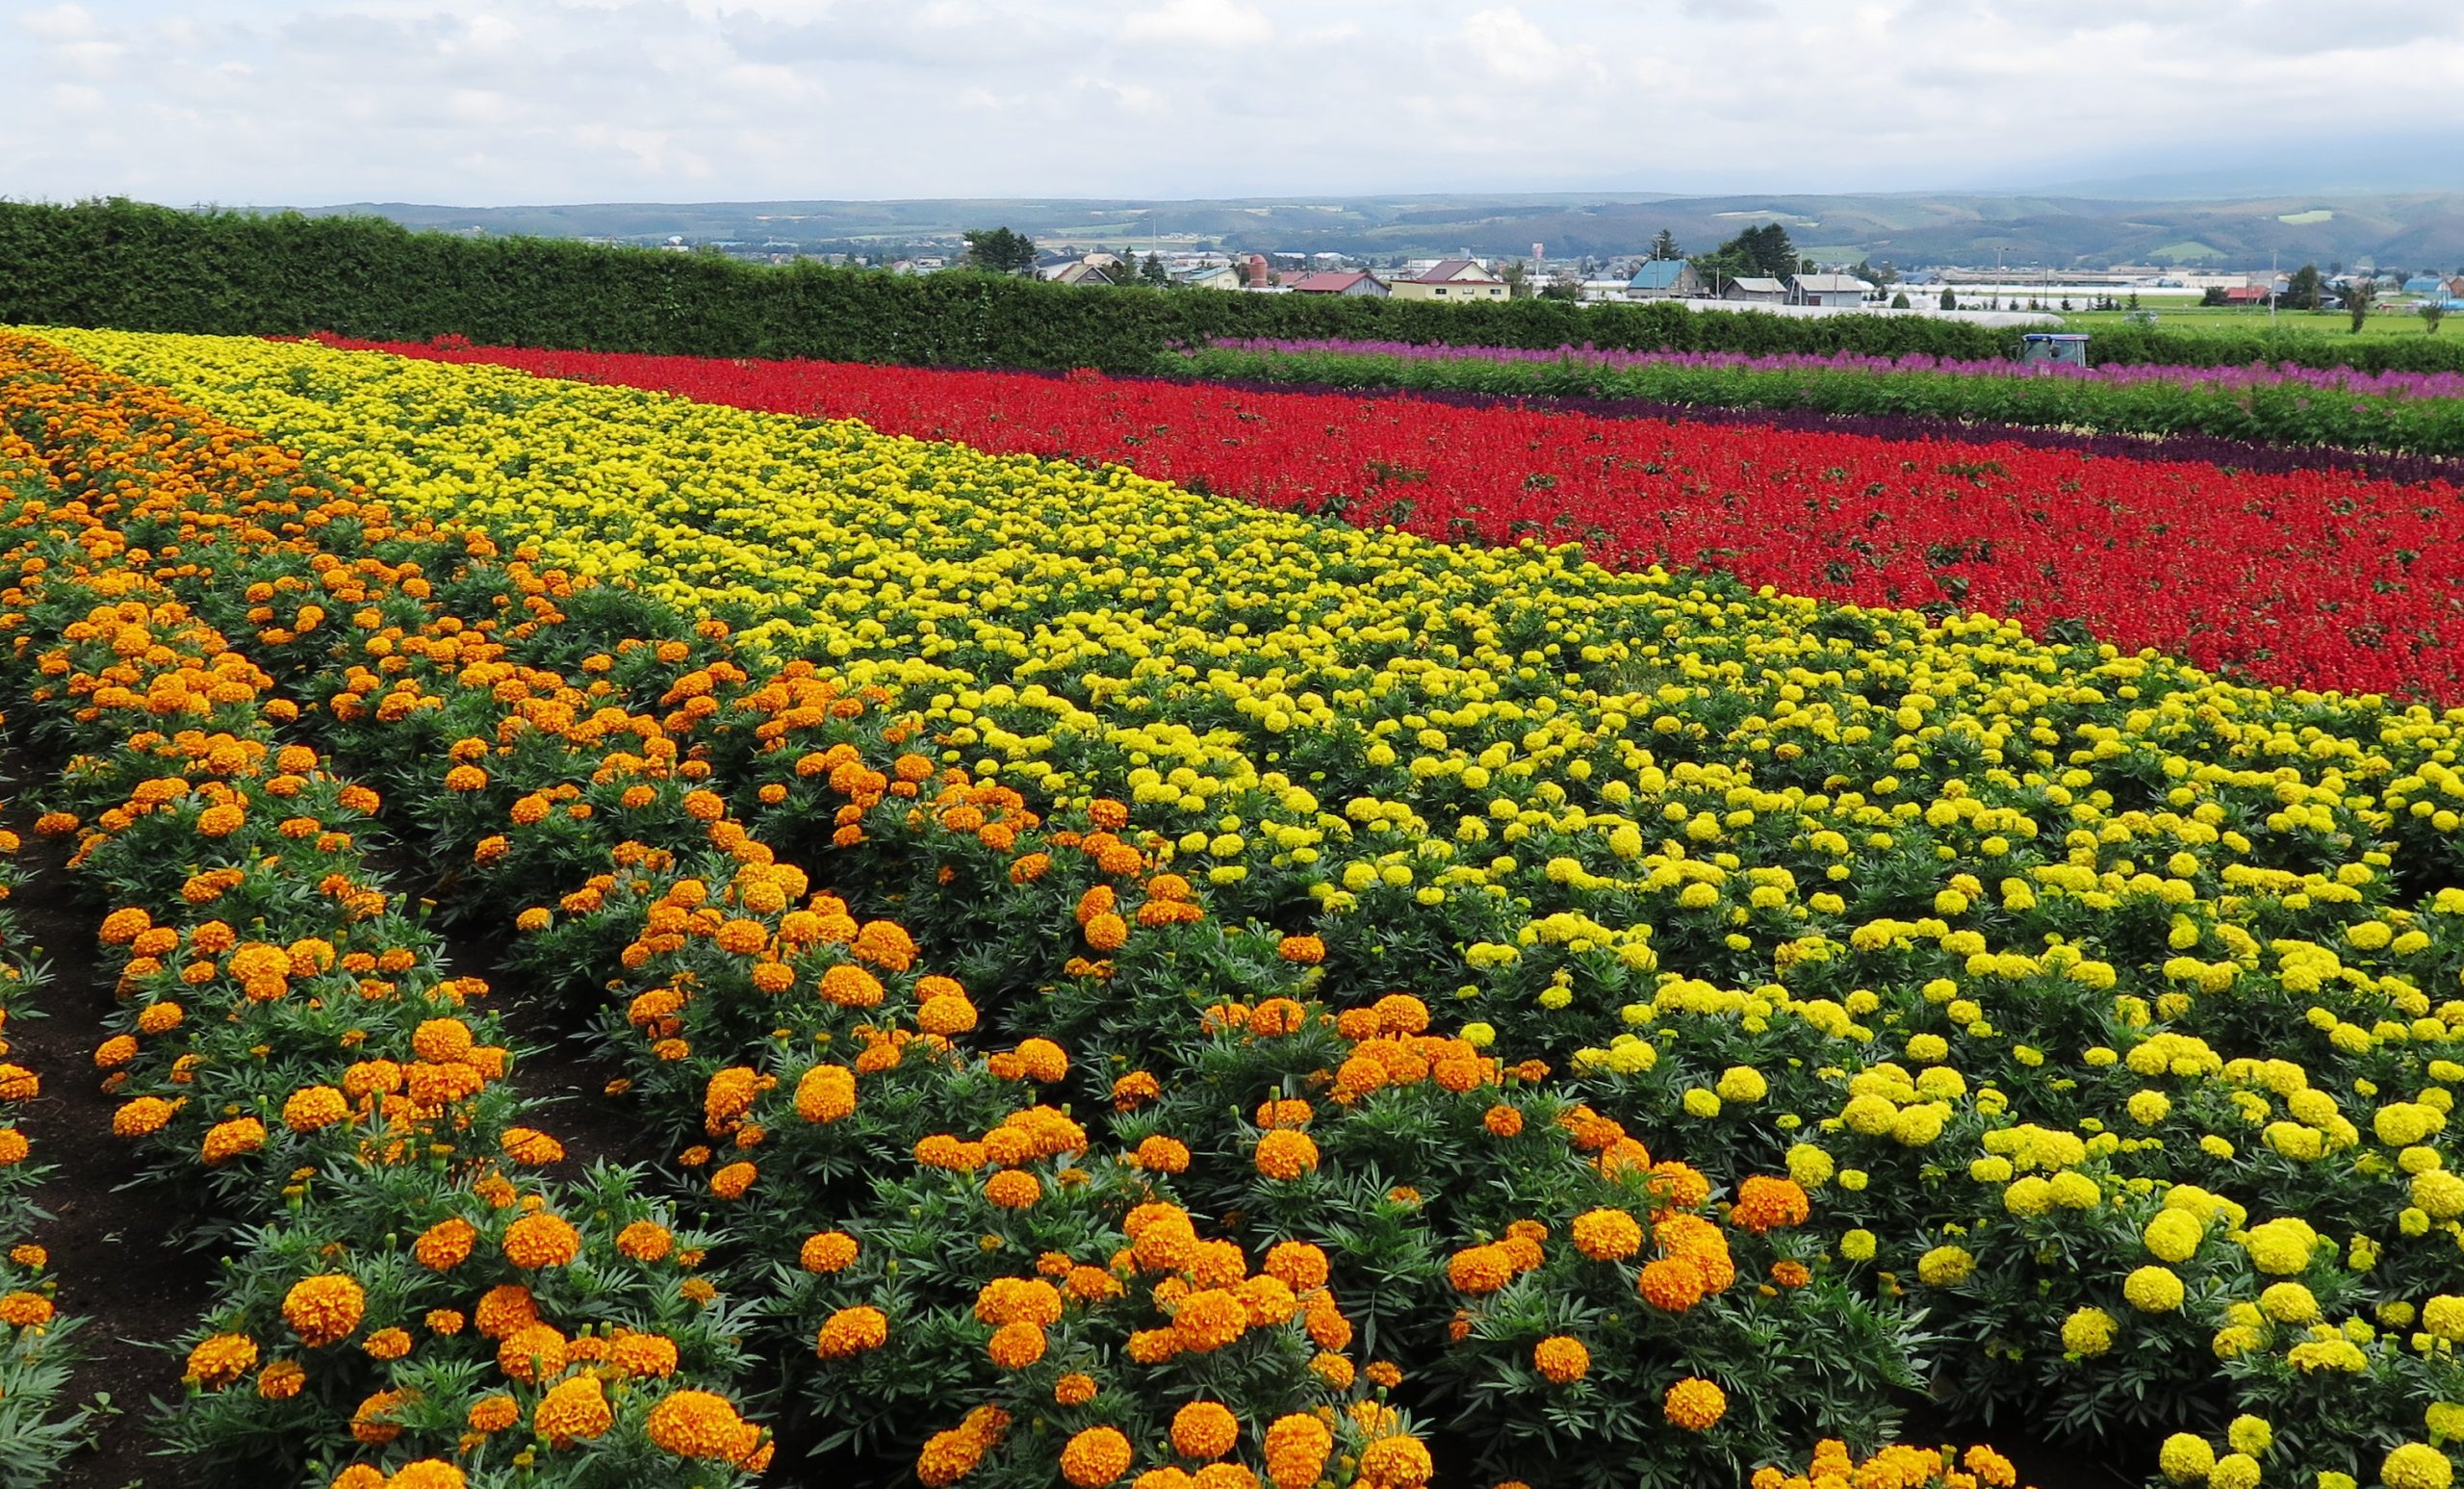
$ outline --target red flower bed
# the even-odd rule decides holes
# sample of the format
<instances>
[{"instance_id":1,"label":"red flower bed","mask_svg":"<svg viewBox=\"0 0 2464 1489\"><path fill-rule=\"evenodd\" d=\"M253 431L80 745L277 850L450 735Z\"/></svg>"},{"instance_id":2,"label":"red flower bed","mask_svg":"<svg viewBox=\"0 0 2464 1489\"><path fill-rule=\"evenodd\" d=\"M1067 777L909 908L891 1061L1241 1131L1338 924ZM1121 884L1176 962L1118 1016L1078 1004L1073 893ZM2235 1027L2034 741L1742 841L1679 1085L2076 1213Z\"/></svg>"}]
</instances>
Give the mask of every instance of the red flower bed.
<instances>
[{"instance_id":1,"label":"red flower bed","mask_svg":"<svg viewBox=\"0 0 2464 1489\"><path fill-rule=\"evenodd\" d=\"M1143 474L1276 506L1322 510L1454 541L1578 540L1603 564L1704 566L1785 590L1867 604L1947 605L2017 618L2038 633L2072 623L2125 648L2156 647L2268 682L2464 702L2464 493L2448 484L2403 485L2321 471L2268 475L1994 442L1911 440L1450 405L1418 398L1289 393L1103 377L385 344L375 349L673 393L695 399L810 417L859 419L888 432L964 442L985 449L1125 464Z\"/></svg>"}]
</instances>

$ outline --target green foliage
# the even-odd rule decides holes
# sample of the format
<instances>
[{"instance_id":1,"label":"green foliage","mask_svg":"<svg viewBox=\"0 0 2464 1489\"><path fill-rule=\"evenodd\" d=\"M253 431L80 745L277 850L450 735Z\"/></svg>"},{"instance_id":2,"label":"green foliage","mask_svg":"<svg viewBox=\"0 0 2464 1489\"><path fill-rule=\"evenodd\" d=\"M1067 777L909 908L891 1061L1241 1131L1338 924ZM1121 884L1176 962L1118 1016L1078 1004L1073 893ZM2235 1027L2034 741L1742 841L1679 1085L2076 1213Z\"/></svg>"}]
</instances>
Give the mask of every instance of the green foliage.
<instances>
[{"instance_id":1,"label":"green foliage","mask_svg":"<svg viewBox=\"0 0 2464 1489\"><path fill-rule=\"evenodd\" d=\"M1149 371L1166 348L1214 338L1336 338L1544 347L1587 342L1609 349L2015 356L2018 332L1914 318L1786 318L1757 312L1696 312L1669 303L1588 306L1542 298L1470 306L1347 296L1091 294L1028 279L969 273L906 276L808 264L782 267L537 238L475 239L408 231L385 219L184 212L117 200L61 206L0 202L0 322L226 334L295 335L321 330L367 338L424 340L453 333L483 344L698 355L790 357L924 365ZM2226 366L2265 360L2383 371L2464 371L2464 346L2426 337L2326 347L2308 339L2191 335L2134 328L2097 333L2097 361Z\"/></svg>"}]
</instances>

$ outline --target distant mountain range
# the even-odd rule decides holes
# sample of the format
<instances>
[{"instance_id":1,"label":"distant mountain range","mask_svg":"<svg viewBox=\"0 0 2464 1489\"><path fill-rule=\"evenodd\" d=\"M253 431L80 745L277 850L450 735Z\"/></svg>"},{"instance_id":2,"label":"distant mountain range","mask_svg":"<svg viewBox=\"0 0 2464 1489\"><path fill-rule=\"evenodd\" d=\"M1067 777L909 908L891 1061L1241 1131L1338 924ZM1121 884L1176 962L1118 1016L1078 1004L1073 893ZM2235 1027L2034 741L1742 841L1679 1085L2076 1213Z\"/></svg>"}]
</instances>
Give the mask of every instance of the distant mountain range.
<instances>
[{"instance_id":1,"label":"distant mountain range","mask_svg":"<svg viewBox=\"0 0 2464 1489\"><path fill-rule=\"evenodd\" d=\"M670 239L791 249L892 249L951 239L968 228L1007 225L1047 244L1187 245L1194 241L1239 251L1336 252L1375 258L1453 254L1522 257L1538 242L1552 258L1637 254L1664 228L1686 249L1704 249L1763 221L1782 221L1801 250L1821 259L1889 261L1903 268L1938 265L2096 268L2124 263L2235 269L2342 263L2439 270L2464 270L2464 191L2350 192L2214 199L2141 196L2124 190L2109 194L1935 193L1668 195L1645 193L1388 196L1172 201L1025 199L944 199L871 202L806 201L468 208L372 202L305 209L310 215L374 214L424 230L592 238L651 244Z\"/></svg>"}]
</instances>

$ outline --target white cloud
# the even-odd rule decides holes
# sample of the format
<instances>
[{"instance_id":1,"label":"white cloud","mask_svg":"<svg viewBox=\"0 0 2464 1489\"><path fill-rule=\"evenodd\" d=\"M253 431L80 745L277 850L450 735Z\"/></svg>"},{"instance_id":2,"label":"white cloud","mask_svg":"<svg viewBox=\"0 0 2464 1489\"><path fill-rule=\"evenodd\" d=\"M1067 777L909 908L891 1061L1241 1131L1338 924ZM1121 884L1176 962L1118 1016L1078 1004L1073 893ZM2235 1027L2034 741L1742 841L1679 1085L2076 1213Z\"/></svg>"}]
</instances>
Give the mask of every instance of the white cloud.
<instances>
[{"instance_id":1,"label":"white cloud","mask_svg":"<svg viewBox=\"0 0 2464 1489\"><path fill-rule=\"evenodd\" d=\"M369 199L472 203L1018 194L1169 195L1572 188L1918 189L1964 181L2046 179L2066 161L2173 169L2186 149L2251 160L2301 141L2410 140L2450 117L2464 76L2464 10L2440 0L2382 0L2367 28L2334 28L2327 53L2304 0L2074 0L2063 8L1985 0L1853 0L1824 8L1756 0L1488 0L1467 13L1400 0L1142 0L1123 8L1053 0L117 0L38 6L0 0L0 41L38 107L0 111L0 193L64 199L115 192L165 200L308 204Z\"/></svg>"}]
</instances>

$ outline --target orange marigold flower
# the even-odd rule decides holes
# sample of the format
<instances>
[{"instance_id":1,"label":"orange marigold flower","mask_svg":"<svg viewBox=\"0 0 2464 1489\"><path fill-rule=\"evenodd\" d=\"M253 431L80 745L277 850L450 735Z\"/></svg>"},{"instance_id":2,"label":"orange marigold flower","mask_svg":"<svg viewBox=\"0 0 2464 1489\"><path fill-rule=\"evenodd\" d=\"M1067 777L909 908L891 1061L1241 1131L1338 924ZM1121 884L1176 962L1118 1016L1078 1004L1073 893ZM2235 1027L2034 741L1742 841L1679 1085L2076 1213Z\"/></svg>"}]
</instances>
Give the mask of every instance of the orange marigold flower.
<instances>
[{"instance_id":1,"label":"orange marigold flower","mask_svg":"<svg viewBox=\"0 0 2464 1489\"><path fill-rule=\"evenodd\" d=\"M288 1290L282 1305L283 1316L307 1348L320 1348L337 1342L356 1329L365 1312L365 1293L355 1279L346 1274L322 1274L302 1279Z\"/></svg>"},{"instance_id":2,"label":"orange marigold flower","mask_svg":"<svg viewBox=\"0 0 2464 1489\"><path fill-rule=\"evenodd\" d=\"M288 1399L298 1395L305 1382L305 1369L295 1361L282 1360L270 1363L259 1373L256 1388L260 1398L274 1400Z\"/></svg>"},{"instance_id":3,"label":"orange marigold flower","mask_svg":"<svg viewBox=\"0 0 2464 1489\"><path fill-rule=\"evenodd\" d=\"M1034 1173L1023 1169L1006 1168L995 1172L986 1181L985 1192L987 1198L997 1207L1007 1209L1026 1209L1037 1203L1042 1196L1042 1186Z\"/></svg>"},{"instance_id":4,"label":"orange marigold flower","mask_svg":"<svg viewBox=\"0 0 2464 1489\"><path fill-rule=\"evenodd\" d=\"M514 1266L526 1270L571 1264L579 1254L580 1237L574 1226L560 1218L544 1212L525 1216L508 1226L502 1243L504 1255Z\"/></svg>"},{"instance_id":5,"label":"orange marigold flower","mask_svg":"<svg viewBox=\"0 0 2464 1489\"><path fill-rule=\"evenodd\" d=\"M267 1130L263 1121L253 1117L244 1117L218 1123L209 1130L200 1145L205 1164L214 1165L232 1157L260 1150L266 1142Z\"/></svg>"},{"instance_id":6,"label":"orange marigold flower","mask_svg":"<svg viewBox=\"0 0 2464 1489\"><path fill-rule=\"evenodd\" d=\"M1198 1400L1183 1405L1174 1415L1170 1428L1170 1438L1175 1451L1184 1457L1201 1460L1212 1460L1228 1454L1238 1443L1239 1424L1231 1410L1219 1401Z\"/></svg>"},{"instance_id":7,"label":"orange marigold flower","mask_svg":"<svg viewBox=\"0 0 2464 1489\"><path fill-rule=\"evenodd\" d=\"M888 1327L886 1314L867 1304L838 1309L826 1321L818 1332L816 1351L824 1359L847 1358L878 1348L886 1342Z\"/></svg>"},{"instance_id":8,"label":"orange marigold flower","mask_svg":"<svg viewBox=\"0 0 2464 1489\"><path fill-rule=\"evenodd\" d=\"M1644 1241L1642 1226L1632 1216L1622 1210L1603 1208L1590 1211L1577 1217L1572 1223L1572 1234L1577 1249L1590 1259L1603 1261L1623 1261L1638 1252Z\"/></svg>"},{"instance_id":9,"label":"orange marigold flower","mask_svg":"<svg viewBox=\"0 0 2464 1489\"><path fill-rule=\"evenodd\" d=\"M857 1102L857 1085L855 1073L846 1067L833 1065L818 1065L808 1069L798 1082L794 1104L799 1117L808 1122L823 1123L838 1120L854 1112Z\"/></svg>"},{"instance_id":10,"label":"orange marigold flower","mask_svg":"<svg viewBox=\"0 0 2464 1489\"><path fill-rule=\"evenodd\" d=\"M563 1371L569 1359L568 1342L562 1332L544 1322L531 1322L513 1329L500 1344L497 1353L499 1367L509 1378L526 1382L545 1382Z\"/></svg>"},{"instance_id":11,"label":"orange marigold flower","mask_svg":"<svg viewBox=\"0 0 2464 1489\"><path fill-rule=\"evenodd\" d=\"M1427 1450L1417 1438L1397 1434L1378 1438L1362 1450L1356 1483L1363 1489L1417 1489L1427 1482L1433 1472L1433 1464Z\"/></svg>"},{"instance_id":12,"label":"orange marigold flower","mask_svg":"<svg viewBox=\"0 0 2464 1489\"><path fill-rule=\"evenodd\" d=\"M1319 1168L1320 1156L1317 1144L1305 1133L1289 1129L1276 1129L1261 1136L1253 1157L1257 1172L1270 1179L1289 1180Z\"/></svg>"},{"instance_id":13,"label":"orange marigold flower","mask_svg":"<svg viewBox=\"0 0 2464 1489\"><path fill-rule=\"evenodd\" d=\"M1790 1259L1784 1259L1774 1263L1770 1271L1771 1281L1777 1286L1785 1289L1794 1289L1806 1286L1811 1281L1811 1271L1804 1263Z\"/></svg>"},{"instance_id":14,"label":"orange marigold flower","mask_svg":"<svg viewBox=\"0 0 2464 1489\"><path fill-rule=\"evenodd\" d=\"M510 1427L521 1420L520 1406L511 1396L498 1394L483 1398L472 1404L466 1415L466 1423L472 1431L485 1436Z\"/></svg>"},{"instance_id":15,"label":"orange marigold flower","mask_svg":"<svg viewBox=\"0 0 2464 1489\"><path fill-rule=\"evenodd\" d=\"M361 1348L372 1358L381 1361L398 1360L409 1352L413 1342L407 1331L398 1327L390 1327L375 1332L362 1343Z\"/></svg>"},{"instance_id":16,"label":"orange marigold flower","mask_svg":"<svg viewBox=\"0 0 2464 1489\"><path fill-rule=\"evenodd\" d=\"M1778 1227L1801 1224L1810 1215L1810 1199L1803 1188L1790 1178L1756 1175L1746 1178L1740 1186L1730 1216L1735 1224L1757 1235Z\"/></svg>"},{"instance_id":17,"label":"orange marigold flower","mask_svg":"<svg viewBox=\"0 0 2464 1489\"><path fill-rule=\"evenodd\" d=\"M674 1374L680 1362L680 1352L674 1341L662 1335L647 1333L625 1333L611 1343L609 1357L612 1363L629 1375L639 1378L665 1378Z\"/></svg>"},{"instance_id":18,"label":"orange marigold flower","mask_svg":"<svg viewBox=\"0 0 2464 1489\"><path fill-rule=\"evenodd\" d=\"M1077 1431L1064 1448L1059 1461L1064 1476L1078 1489L1101 1489L1118 1480L1133 1463L1133 1450L1127 1437L1112 1426L1095 1426Z\"/></svg>"},{"instance_id":19,"label":"orange marigold flower","mask_svg":"<svg viewBox=\"0 0 2464 1489\"><path fill-rule=\"evenodd\" d=\"M757 1167L751 1162L739 1161L724 1166L711 1175L710 1185L713 1194L724 1199L732 1200L740 1198L752 1186L757 1177Z\"/></svg>"},{"instance_id":20,"label":"orange marigold flower","mask_svg":"<svg viewBox=\"0 0 2464 1489\"><path fill-rule=\"evenodd\" d=\"M1725 1413L1727 1400L1724 1393L1714 1382L1689 1375L1671 1386L1664 1397L1664 1417L1670 1424L1689 1431L1705 1431L1717 1423Z\"/></svg>"},{"instance_id":21,"label":"orange marigold flower","mask_svg":"<svg viewBox=\"0 0 2464 1489\"><path fill-rule=\"evenodd\" d=\"M665 1258L673 1248L675 1239L667 1228L654 1221L638 1220L626 1225L619 1233L615 1241L615 1246L619 1253L636 1261L654 1262Z\"/></svg>"},{"instance_id":22,"label":"orange marigold flower","mask_svg":"<svg viewBox=\"0 0 2464 1489\"><path fill-rule=\"evenodd\" d=\"M614 1418L600 1378L583 1373L559 1382L543 1397L533 1413L533 1430L558 1448L578 1439L595 1439L612 1427Z\"/></svg>"},{"instance_id":23,"label":"orange marigold flower","mask_svg":"<svg viewBox=\"0 0 2464 1489\"><path fill-rule=\"evenodd\" d=\"M1540 1341L1534 1348L1534 1367L1545 1378L1555 1384L1567 1384L1582 1379L1590 1368L1590 1352L1581 1342L1569 1336L1553 1335Z\"/></svg>"},{"instance_id":24,"label":"orange marigold flower","mask_svg":"<svg viewBox=\"0 0 2464 1489\"><path fill-rule=\"evenodd\" d=\"M1681 1312L1699 1302L1708 1292L1707 1282L1701 1268L1686 1258L1665 1257L1653 1260L1642 1269L1638 1281L1638 1290L1643 1297L1655 1306L1672 1312Z\"/></svg>"},{"instance_id":25,"label":"orange marigold flower","mask_svg":"<svg viewBox=\"0 0 2464 1489\"><path fill-rule=\"evenodd\" d=\"M1456 1252L1449 1262L1449 1282L1457 1290L1468 1294L1480 1295L1496 1292L1512 1280L1518 1270L1512 1256L1500 1245L1481 1245Z\"/></svg>"},{"instance_id":26,"label":"orange marigold flower","mask_svg":"<svg viewBox=\"0 0 2464 1489\"><path fill-rule=\"evenodd\" d=\"M413 1399L410 1392L399 1390L381 1390L366 1398L353 1413L350 1425L352 1436L360 1442L372 1446L382 1446L399 1436L403 1427L389 1415Z\"/></svg>"},{"instance_id":27,"label":"orange marigold flower","mask_svg":"<svg viewBox=\"0 0 2464 1489\"><path fill-rule=\"evenodd\" d=\"M1269 1426L1264 1443L1268 1477L1277 1489L1308 1489L1322 1475L1333 1447L1333 1436L1326 1425L1312 1414L1295 1413L1277 1419Z\"/></svg>"},{"instance_id":28,"label":"orange marigold flower","mask_svg":"<svg viewBox=\"0 0 2464 1489\"><path fill-rule=\"evenodd\" d=\"M1301 965L1317 965L1324 960L1325 948L1322 939L1315 936L1283 936L1278 944L1278 956L1285 962Z\"/></svg>"},{"instance_id":29,"label":"orange marigold flower","mask_svg":"<svg viewBox=\"0 0 2464 1489\"><path fill-rule=\"evenodd\" d=\"M1083 1405L1091 1400L1097 1393L1097 1384L1091 1375L1074 1372L1061 1376L1054 1386L1053 1398L1057 1405L1067 1407Z\"/></svg>"},{"instance_id":30,"label":"orange marigold flower","mask_svg":"<svg viewBox=\"0 0 2464 1489\"><path fill-rule=\"evenodd\" d=\"M644 1426L653 1443L674 1455L696 1458L722 1458L734 1462L750 1455L752 1449L746 1440L747 1434L758 1435L724 1397L695 1389L671 1393L651 1409Z\"/></svg>"},{"instance_id":31,"label":"orange marigold flower","mask_svg":"<svg viewBox=\"0 0 2464 1489\"><path fill-rule=\"evenodd\" d=\"M472 1252L478 1232L470 1221L459 1217L452 1217L427 1227L414 1243L413 1253L422 1266L435 1271L446 1271L461 1264Z\"/></svg>"},{"instance_id":32,"label":"orange marigold flower","mask_svg":"<svg viewBox=\"0 0 2464 1489\"><path fill-rule=\"evenodd\" d=\"M1248 1327L1248 1309L1239 1295L1223 1289L1204 1289L1188 1294L1173 1311L1172 1332L1180 1348L1193 1353L1212 1352L1236 1341Z\"/></svg>"},{"instance_id":33,"label":"orange marigold flower","mask_svg":"<svg viewBox=\"0 0 2464 1489\"><path fill-rule=\"evenodd\" d=\"M260 1350L254 1340L244 1334L222 1334L207 1338L192 1348L189 1354L184 1380L210 1389L218 1389L234 1381L257 1365Z\"/></svg>"},{"instance_id":34,"label":"orange marigold flower","mask_svg":"<svg viewBox=\"0 0 2464 1489\"><path fill-rule=\"evenodd\" d=\"M836 1273L855 1261L860 1250L856 1239L842 1231L829 1231L810 1236L803 1243L799 1257L800 1266L807 1271L823 1274Z\"/></svg>"},{"instance_id":35,"label":"orange marigold flower","mask_svg":"<svg viewBox=\"0 0 2464 1489\"><path fill-rule=\"evenodd\" d=\"M315 1085L297 1090L286 1099L282 1115L285 1125L293 1131L304 1134L314 1132L349 1118L349 1104L344 1093L330 1086Z\"/></svg>"},{"instance_id":36,"label":"orange marigold flower","mask_svg":"<svg viewBox=\"0 0 2464 1489\"><path fill-rule=\"evenodd\" d=\"M1046 1337L1043 1329L1031 1322L1017 1322L999 1326L988 1342L988 1352L995 1364L1005 1369L1023 1369L1040 1361L1045 1353Z\"/></svg>"},{"instance_id":37,"label":"orange marigold flower","mask_svg":"<svg viewBox=\"0 0 2464 1489\"><path fill-rule=\"evenodd\" d=\"M482 1335L496 1339L504 1338L516 1330L538 1321L535 1301L527 1289L517 1284L499 1284L482 1296L475 1311L474 1324Z\"/></svg>"},{"instance_id":38,"label":"orange marigold flower","mask_svg":"<svg viewBox=\"0 0 2464 1489\"><path fill-rule=\"evenodd\" d=\"M514 1162L529 1166L544 1166L561 1162L566 1156L564 1145L550 1134L526 1127L512 1127L505 1130L500 1141L500 1150Z\"/></svg>"},{"instance_id":39,"label":"orange marigold flower","mask_svg":"<svg viewBox=\"0 0 2464 1489\"><path fill-rule=\"evenodd\" d=\"M1186 1144L1174 1139L1158 1134L1149 1136L1142 1141L1131 1156L1138 1167L1150 1171L1171 1174L1183 1173L1190 1166L1193 1157Z\"/></svg>"},{"instance_id":40,"label":"orange marigold flower","mask_svg":"<svg viewBox=\"0 0 2464 1489\"><path fill-rule=\"evenodd\" d=\"M1305 1242L1284 1241L1270 1247L1262 1266L1265 1273L1281 1281L1296 1292L1306 1292L1324 1287L1328 1280L1330 1270L1328 1259L1322 1248Z\"/></svg>"},{"instance_id":41,"label":"orange marigold flower","mask_svg":"<svg viewBox=\"0 0 2464 1489\"><path fill-rule=\"evenodd\" d=\"M465 1316L458 1310L441 1308L428 1310L423 1317L424 1325L432 1333L440 1336L449 1337L460 1334L467 1322Z\"/></svg>"},{"instance_id":42,"label":"orange marigold flower","mask_svg":"<svg viewBox=\"0 0 2464 1489\"><path fill-rule=\"evenodd\" d=\"M862 925L850 948L853 955L861 960L892 971L904 972L911 968L916 956L916 945L904 928L888 920L873 920Z\"/></svg>"}]
</instances>

